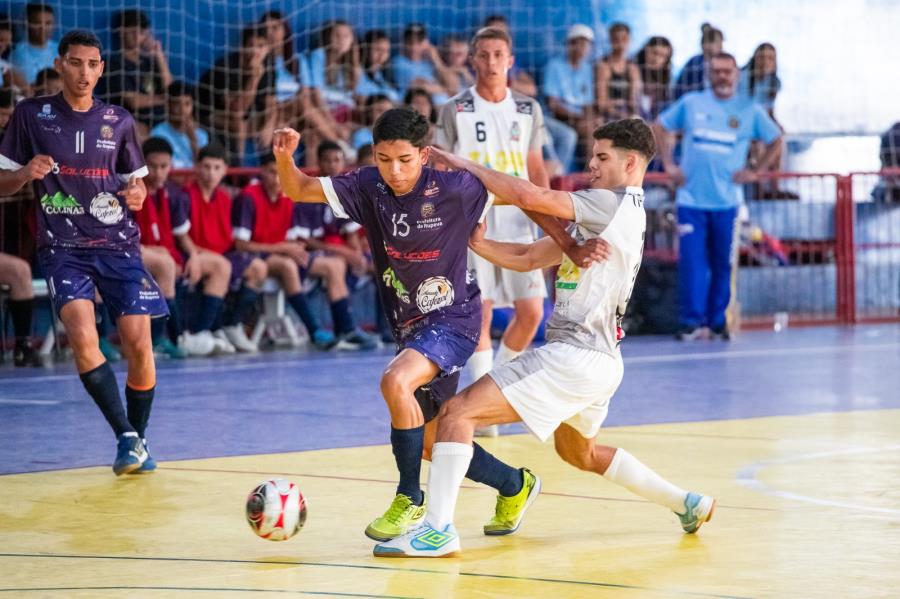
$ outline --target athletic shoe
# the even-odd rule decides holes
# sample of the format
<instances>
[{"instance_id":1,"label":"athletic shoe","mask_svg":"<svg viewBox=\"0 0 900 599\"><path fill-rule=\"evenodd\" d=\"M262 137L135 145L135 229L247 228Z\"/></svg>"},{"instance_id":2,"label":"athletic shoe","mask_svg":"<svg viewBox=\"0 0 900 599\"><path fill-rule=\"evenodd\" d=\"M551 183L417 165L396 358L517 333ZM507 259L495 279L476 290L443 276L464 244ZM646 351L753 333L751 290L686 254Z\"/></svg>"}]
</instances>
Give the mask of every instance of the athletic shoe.
<instances>
[{"instance_id":1,"label":"athletic shoe","mask_svg":"<svg viewBox=\"0 0 900 599\"><path fill-rule=\"evenodd\" d=\"M354 330L339 336L335 345L336 350L347 350L351 351L362 350L372 350L377 348L380 343L377 338L359 329Z\"/></svg>"},{"instance_id":2,"label":"athletic shoe","mask_svg":"<svg viewBox=\"0 0 900 599\"><path fill-rule=\"evenodd\" d=\"M696 533L703 524L711 519L716 505L716 500L712 497L689 492L684 500L685 510L683 514L676 513L680 519L683 530L689 534Z\"/></svg>"},{"instance_id":3,"label":"athletic shoe","mask_svg":"<svg viewBox=\"0 0 900 599\"><path fill-rule=\"evenodd\" d=\"M477 437L486 437L491 438L499 436L499 429L498 425L494 424L481 428L477 428L473 434Z\"/></svg>"},{"instance_id":4,"label":"athletic shoe","mask_svg":"<svg viewBox=\"0 0 900 599\"><path fill-rule=\"evenodd\" d=\"M148 454L142 441L135 433L124 433L118 437L117 446L117 455L113 465L113 471L117 476L135 471L141 467L146 460Z\"/></svg>"},{"instance_id":5,"label":"athletic shoe","mask_svg":"<svg viewBox=\"0 0 900 599\"><path fill-rule=\"evenodd\" d=\"M231 343L222 328L215 331L216 332L211 333L215 346L214 353L218 355L235 354L237 350Z\"/></svg>"},{"instance_id":6,"label":"athletic shoe","mask_svg":"<svg viewBox=\"0 0 900 599\"><path fill-rule=\"evenodd\" d=\"M171 359L185 359L188 354L184 349L173 344L169 339L164 337L154 346L154 354L159 355L163 355Z\"/></svg>"},{"instance_id":7,"label":"athletic shoe","mask_svg":"<svg viewBox=\"0 0 900 599\"><path fill-rule=\"evenodd\" d=\"M116 362L122 360L122 355L118 349L107 339L104 337L99 338L99 349L108 362Z\"/></svg>"},{"instance_id":8,"label":"athletic shoe","mask_svg":"<svg viewBox=\"0 0 900 599\"><path fill-rule=\"evenodd\" d=\"M692 341L702 339L706 336L706 331L704 327L691 327L682 327L676 335L676 339L683 341Z\"/></svg>"},{"instance_id":9,"label":"athletic shoe","mask_svg":"<svg viewBox=\"0 0 900 599\"><path fill-rule=\"evenodd\" d=\"M731 338L730 333L727 328L728 327L723 326L723 327L712 328L710 332L710 339L720 339L724 341L729 341Z\"/></svg>"},{"instance_id":10,"label":"athletic shoe","mask_svg":"<svg viewBox=\"0 0 900 599\"><path fill-rule=\"evenodd\" d=\"M216 343L210 331L206 330L196 333L192 333L185 331L179 338L179 347L186 353L191 356L209 356L216 350Z\"/></svg>"},{"instance_id":11,"label":"athletic shoe","mask_svg":"<svg viewBox=\"0 0 900 599\"><path fill-rule=\"evenodd\" d=\"M452 557L460 552L460 541L455 526L451 523L441 530L436 529L427 524L422 524L411 529L406 533L391 540L376 545L373 550L373 555L377 557Z\"/></svg>"},{"instance_id":12,"label":"athletic shoe","mask_svg":"<svg viewBox=\"0 0 900 599\"><path fill-rule=\"evenodd\" d=\"M17 343L14 348L13 357L14 367L38 367L42 365L38 352L30 345L26 343Z\"/></svg>"},{"instance_id":13,"label":"athletic shoe","mask_svg":"<svg viewBox=\"0 0 900 599\"><path fill-rule=\"evenodd\" d=\"M312 336L312 344L318 349L325 351L329 350L334 347L337 341L333 333L329 330L320 328L315 331Z\"/></svg>"},{"instance_id":14,"label":"athletic shoe","mask_svg":"<svg viewBox=\"0 0 900 599\"><path fill-rule=\"evenodd\" d=\"M149 452L149 447L146 438L142 439L142 443L144 447L147 454L146 458L144 462L141 467L134 471L133 474L140 474L151 473L155 471L157 467L157 463Z\"/></svg>"},{"instance_id":15,"label":"athletic shoe","mask_svg":"<svg viewBox=\"0 0 900 599\"><path fill-rule=\"evenodd\" d=\"M247 336L243 326L239 324L238 325L222 327L222 330L227 339L236 350L246 353L254 353L258 352L258 346L250 340Z\"/></svg>"},{"instance_id":16,"label":"athletic shoe","mask_svg":"<svg viewBox=\"0 0 900 599\"><path fill-rule=\"evenodd\" d=\"M523 486L519 493L511 497L505 497L498 494L494 517L483 527L485 535L493 536L506 535L516 532L520 525L527 510L541 491L541 480L528 469L522 467L523 479Z\"/></svg>"},{"instance_id":17,"label":"athletic shoe","mask_svg":"<svg viewBox=\"0 0 900 599\"><path fill-rule=\"evenodd\" d=\"M377 541L384 542L406 533L410 528L422 523L426 514L427 501L423 492L423 502L421 506L416 506L409 497L403 494L397 494L388 510L380 517L372 521L365 531L366 536Z\"/></svg>"}]
</instances>

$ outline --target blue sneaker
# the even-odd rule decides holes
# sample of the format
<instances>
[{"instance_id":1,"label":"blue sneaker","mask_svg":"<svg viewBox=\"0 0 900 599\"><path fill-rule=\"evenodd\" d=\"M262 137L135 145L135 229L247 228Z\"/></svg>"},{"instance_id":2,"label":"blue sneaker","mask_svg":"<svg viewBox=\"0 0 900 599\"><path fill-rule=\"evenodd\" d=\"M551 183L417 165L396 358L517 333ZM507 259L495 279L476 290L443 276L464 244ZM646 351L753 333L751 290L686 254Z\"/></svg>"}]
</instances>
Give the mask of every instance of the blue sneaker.
<instances>
[{"instance_id":1,"label":"blue sneaker","mask_svg":"<svg viewBox=\"0 0 900 599\"><path fill-rule=\"evenodd\" d=\"M348 350L352 351L363 350L372 350L379 347L380 343L378 338L359 329L355 329L347 333L343 334L339 337L335 346L339 350Z\"/></svg>"},{"instance_id":2,"label":"blue sneaker","mask_svg":"<svg viewBox=\"0 0 900 599\"><path fill-rule=\"evenodd\" d=\"M140 474L151 473L155 471L157 467L157 464L155 460L149 452L148 444L146 439L144 438L142 442L146 452L146 458L141 467L134 471L133 474Z\"/></svg>"},{"instance_id":3,"label":"blue sneaker","mask_svg":"<svg viewBox=\"0 0 900 599\"><path fill-rule=\"evenodd\" d=\"M118 437L117 446L117 455L113 465L114 472L117 476L133 472L141 467L146 460L148 454L143 443L136 433L124 433Z\"/></svg>"},{"instance_id":4,"label":"blue sneaker","mask_svg":"<svg viewBox=\"0 0 900 599\"><path fill-rule=\"evenodd\" d=\"M122 357L122 354L114 344L104 337L99 338L99 348L102 354L109 363L121 361Z\"/></svg>"},{"instance_id":5,"label":"blue sneaker","mask_svg":"<svg viewBox=\"0 0 900 599\"><path fill-rule=\"evenodd\" d=\"M459 536L453 524L449 524L442 530L436 529L425 523L410 530L406 533L391 540L376 545L373 550L373 555L377 557L451 557L457 555L460 551L460 543Z\"/></svg>"},{"instance_id":6,"label":"blue sneaker","mask_svg":"<svg viewBox=\"0 0 900 599\"><path fill-rule=\"evenodd\" d=\"M690 492L684 500L685 510L683 514L676 513L680 519L683 530L689 534L696 533L703 524L711 519L716 505L716 500L711 497Z\"/></svg>"},{"instance_id":7,"label":"blue sneaker","mask_svg":"<svg viewBox=\"0 0 900 599\"><path fill-rule=\"evenodd\" d=\"M318 349L327 351L334 347L337 342L333 333L326 329L317 329L312 336L312 344Z\"/></svg>"}]
</instances>

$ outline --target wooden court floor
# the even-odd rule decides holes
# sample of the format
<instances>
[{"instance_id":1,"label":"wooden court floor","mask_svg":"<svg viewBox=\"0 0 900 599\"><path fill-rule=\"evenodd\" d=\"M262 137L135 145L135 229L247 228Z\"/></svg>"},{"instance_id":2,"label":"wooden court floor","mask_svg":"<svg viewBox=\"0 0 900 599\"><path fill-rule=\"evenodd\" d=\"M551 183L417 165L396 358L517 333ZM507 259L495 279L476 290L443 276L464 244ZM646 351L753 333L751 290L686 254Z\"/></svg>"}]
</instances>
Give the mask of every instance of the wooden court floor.
<instances>
[{"instance_id":1,"label":"wooden court floor","mask_svg":"<svg viewBox=\"0 0 900 599\"><path fill-rule=\"evenodd\" d=\"M456 522L463 538L462 557L437 560L378 560L371 556L372 543L362 533L368 521L387 507L394 491L396 473L389 446L321 450L295 453L163 462L156 475L115 478L107 466L0 476L0 597L275 597L290 596L384 597L900 597L900 409L671 424L605 428L605 442L624 447L678 485L718 497L716 516L695 536L683 535L675 516L597 477L571 469L531 436L515 435L486 440L484 446L512 464L528 466L543 478L544 489L517 535L497 538L483 537L480 527L493 511L493 491L469 483L460 495ZM300 534L287 542L273 543L254 537L243 519L243 499L256 482L275 475L298 482L309 503L309 519Z\"/></svg>"}]
</instances>

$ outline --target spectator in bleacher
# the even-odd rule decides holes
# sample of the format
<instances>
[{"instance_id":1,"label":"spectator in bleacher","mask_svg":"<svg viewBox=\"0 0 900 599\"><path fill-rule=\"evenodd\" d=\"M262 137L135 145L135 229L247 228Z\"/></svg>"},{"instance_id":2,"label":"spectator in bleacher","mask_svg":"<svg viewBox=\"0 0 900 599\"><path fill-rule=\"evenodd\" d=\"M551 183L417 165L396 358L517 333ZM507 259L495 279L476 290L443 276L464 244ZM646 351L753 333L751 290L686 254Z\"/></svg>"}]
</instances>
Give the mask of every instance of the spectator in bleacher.
<instances>
[{"instance_id":1,"label":"spectator in bleacher","mask_svg":"<svg viewBox=\"0 0 900 599\"><path fill-rule=\"evenodd\" d=\"M434 138L434 133L437 120L437 111L433 99L433 95L423 88L411 88L406 93L404 97L404 105L408 106L426 118L429 124L429 131L426 137L426 143L431 144Z\"/></svg>"},{"instance_id":2,"label":"spectator in bleacher","mask_svg":"<svg viewBox=\"0 0 900 599\"><path fill-rule=\"evenodd\" d=\"M375 166L373 144L369 143L364 145L357 149L357 160L356 165L359 169L365 166Z\"/></svg>"},{"instance_id":3,"label":"spectator in bleacher","mask_svg":"<svg viewBox=\"0 0 900 599\"><path fill-rule=\"evenodd\" d=\"M678 186L676 198L680 238L679 257L680 340L690 340L707 336L706 326L714 337L729 339L726 312L730 297L733 239L738 208L743 202L743 184L757 180L758 172L767 169L776 159L782 142L780 128L760 106L736 96L738 69L734 56L722 53L710 59L710 89L686 94L662 112L654 126L661 158L666 171ZM767 147L756 170L746 169L744 165L750 143L754 139L762 140ZM680 132L683 136L681 165L674 163L670 136Z\"/></svg>"},{"instance_id":4,"label":"spectator in bleacher","mask_svg":"<svg viewBox=\"0 0 900 599\"><path fill-rule=\"evenodd\" d=\"M251 353L258 351L258 347L247 336L243 326L244 320L258 299L260 288L268 275L266 263L256 256L235 250L231 217L233 201L231 197L221 185L227 169L225 149L213 143L199 151L195 169L196 178L185 187L190 201L190 223L189 236L197 248L218 254L228 259L231 264L230 290L231 295L229 304L223 312L222 327L213 325L213 336L216 340L218 351L232 353L236 350Z\"/></svg>"},{"instance_id":5,"label":"spectator in bleacher","mask_svg":"<svg viewBox=\"0 0 900 599\"><path fill-rule=\"evenodd\" d=\"M58 72L54 69L42 69L36 76L32 90L33 96L40 96L55 95L61 92L63 88L62 80Z\"/></svg>"},{"instance_id":6,"label":"spectator in bleacher","mask_svg":"<svg viewBox=\"0 0 900 599\"><path fill-rule=\"evenodd\" d=\"M475 82L475 77L469 64L469 44L466 39L453 35L444 38L443 43L443 59L448 68L456 75L458 81L457 94L464 89L472 86Z\"/></svg>"},{"instance_id":7,"label":"spectator in bleacher","mask_svg":"<svg viewBox=\"0 0 900 599\"><path fill-rule=\"evenodd\" d=\"M623 23L614 23L608 29L611 51L597 62L595 73L598 108L603 118L608 121L617 120L638 115L641 83L639 68L628 56L630 41L630 27Z\"/></svg>"},{"instance_id":8,"label":"spectator in bleacher","mask_svg":"<svg viewBox=\"0 0 900 599\"><path fill-rule=\"evenodd\" d=\"M882 169L900 169L900 122L896 122L881 137L879 155ZM900 174L885 175L873 192L875 201L900 202Z\"/></svg>"},{"instance_id":9,"label":"spectator in bleacher","mask_svg":"<svg viewBox=\"0 0 900 599\"><path fill-rule=\"evenodd\" d=\"M578 138L585 143L591 143L593 131L599 123L596 110L594 69L591 64L590 55L594 40L594 31L584 24L575 24L569 28L566 38L566 57L554 57L549 60L544 71L543 94L546 98L550 114L576 132ZM562 162L566 168L570 169L572 165Z\"/></svg>"},{"instance_id":10,"label":"spectator in bleacher","mask_svg":"<svg viewBox=\"0 0 900 599\"><path fill-rule=\"evenodd\" d=\"M391 46L389 37L383 30L369 30L364 36L360 47L361 55L361 74L355 92L362 100L372 95L383 95L389 98L392 102L397 103L401 101L401 94L386 77L386 68L391 58Z\"/></svg>"},{"instance_id":11,"label":"spectator in bleacher","mask_svg":"<svg viewBox=\"0 0 900 599\"><path fill-rule=\"evenodd\" d=\"M366 336L358 333L350 308L349 294L345 280L346 266L341 258L327 255L320 251L308 251L304 239L309 237L301 214L300 207L283 194L278 177L274 154L263 156L259 180L245 187L235 200L233 222L236 250L254 254L265 260L270 274L279 280L288 302L298 315L306 328L314 345L321 349L328 349L336 345L338 349L366 349L375 346ZM306 295L303 291L303 281L308 277L316 277L321 279L326 289L337 336L321 326L308 304Z\"/></svg>"},{"instance_id":12,"label":"spectator in bleacher","mask_svg":"<svg viewBox=\"0 0 900 599\"><path fill-rule=\"evenodd\" d=\"M300 61L294 47L294 38L290 25L284 18L283 14L277 10L270 10L263 14L259 21L260 26L264 26L273 58L275 77L275 93L279 106L292 112L289 118L278 118L282 122L290 122L302 112L296 108L301 89L300 79Z\"/></svg>"},{"instance_id":13,"label":"spectator in bleacher","mask_svg":"<svg viewBox=\"0 0 900 599\"><path fill-rule=\"evenodd\" d=\"M740 94L745 96L761 105L774 120L774 102L781 88L781 82L777 73L777 59L775 47L770 43L763 43L756 48L750 60L741 70L738 90Z\"/></svg>"},{"instance_id":14,"label":"spectator in bleacher","mask_svg":"<svg viewBox=\"0 0 900 599\"><path fill-rule=\"evenodd\" d=\"M419 23L411 23L405 29L403 35L403 45L402 54L394 57L391 63L391 70L394 82L403 94L414 88L423 89L429 93L436 105L443 105L458 87L458 80L456 75L443 61L437 48L429 42L425 27Z\"/></svg>"},{"instance_id":15,"label":"spectator in bleacher","mask_svg":"<svg viewBox=\"0 0 900 599\"><path fill-rule=\"evenodd\" d=\"M635 58L641 77L640 113L643 118L649 121L654 121L659 114L671 101L671 80L672 72L671 61L673 49L669 40L661 36L652 36L644 45Z\"/></svg>"},{"instance_id":16,"label":"spectator in bleacher","mask_svg":"<svg viewBox=\"0 0 900 599\"><path fill-rule=\"evenodd\" d=\"M260 25L249 25L242 30L240 48L220 58L200 79L198 93L200 122L225 145L230 162L236 165L242 164L250 144L251 152L270 145L277 119L276 78L266 28Z\"/></svg>"},{"instance_id":17,"label":"spectator in bleacher","mask_svg":"<svg viewBox=\"0 0 900 599\"><path fill-rule=\"evenodd\" d=\"M172 80L167 58L159 40L155 39L150 30L150 20L145 12L137 9L129 9L115 12L112 21L113 36L118 42L118 50L110 52L105 59L104 75L98 86L97 95L109 103L120 105L128 109L139 123L145 126L144 133L165 118L166 89Z\"/></svg>"},{"instance_id":18,"label":"spectator in bleacher","mask_svg":"<svg viewBox=\"0 0 900 599\"><path fill-rule=\"evenodd\" d=\"M54 62L58 54L58 43L53 40L55 25L55 18L54 11L51 5L40 2L31 2L26 5L26 39L19 41L10 54L9 60L13 67L19 71L29 85L33 82L36 75L41 69L54 67Z\"/></svg>"},{"instance_id":19,"label":"spectator in bleacher","mask_svg":"<svg viewBox=\"0 0 900 599\"><path fill-rule=\"evenodd\" d=\"M151 136L164 139L170 144L173 150L172 157L172 168L192 168L199 149L209 145L209 135L205 130L197 125L194 116L194 100L196 96L196 89L183 81L173 81L166 90L166 120L155 126L150 132Z\"/></svg>"},{"instance_id":20,"label":"spectator in bleacher","mask_svg":"<svg viewBox=\"0 0 900 599\"><path fill-rule=\"evenodd\" d=\"M508 73L509 81L509 87L513 90L533 98L538 97L539 91L534 79L525 69L514 63ZM487 17L482 26L495 28L503 30L512 37L508 21L504 16L495 14Z\"/></svg>"},{"instance_id":21,"label":"spectator in bleacher","mask_svg":"<svg viewBox=\"0 0 900 599\"><path fill-rule=\"evenodd\" d=\"M10 88L5 88L0 88L0 141L4 137L6 129L12 116L15 106L16 99L14 91Z\"/></svg>"},{"instance_id":22,"label":"spectator in bleacher","mask_svg":"<svg viewBox=\"0 0 900 599\"><path fill-rule=\"evenodd\" d=\"M231 263L221 255L196 248L188 233L190 229L190 202L184 189L168 178L173 164L173 149L165 139L152 137L143 143L142 149L149 172L144 180L149 193L142 209L134 215L141 231L141 245L142 257L149 269L151 263L158 263L160 269L174 271L174 276L164 281L154 275L160 285L169 308L168 335L184 353L194 356L205 356L215 352L217 344L210 329L220 316L231 273ZM176 277L185 279L188 285L202 292L195 309L191 330L183 330L181 313L176 294ZM163 353L171 353L171 348L164 344Z\"/></svg>"},{"instance_id":23,"label":"spectator in bleacher","mask_svg":"<svg viewBox=\"0 0 900 599\"><path fill-rule=\"evenodd\" d=\"M2 76L2 85L13 88L27 94L29 83L21 73L10 64L9 58L13 45L13 28L12 23L7 16L0 16L0 76Z\"/></svg>"},{"instance_id":24,"label":"spectator in bleacher","mask_svg":"<svg viewBox=\"0 0 900 599\"><path fill-rule=\"evenodd\" d=\"M0 15L0 58L3 62L3 64L8 65L8 60L13 47L14 35L13 26L12 22L7 15Z\"/></svg>"},{"instance_id":25,"label":"spectator in bleacher","mask_svg":"<svg viewBox=\"0 0 900 599\"><path fill-rule=\"evenodd\" d=\"M321 113L342 140L348 140L352 129L351 114L354 107L354 94L361 72L359 50L353 29L347 22L340 20L327 22L321 31L321 45L309 53L305 62L301 63L301 82L311 98L311 109Z\"/></svg>"},{"instance_id":26,"label":"spectator in bleacher","mask_svg":"<svg viewBox=\"0 0 900 599\"><path fill-rule=\"evenodd\" d=\"M386 95L378 94L373 94L366 98L363 106L362 113L363 126L355 131L351 139L351 144L354 149L358 151L362 146L373 143L372 127L377 119L388 110L394 107L394 103Z\"/></svg>"},{"instance_id":27,"label":"spectator in bleacher","mask_svg":"<svg viewBox=\"0 0 900 599\"><path fill-rule=\"evenodd\" d=\"M707 23L703 23L701 27L701 53L690 58L681 70L673 89L674 99L678 99L687 92L700 91L708 88L710 81L709 63L712 57L722 52L724 37L722 31Z\"/></svg>"},{"instance_id":28,"label":"spectator in bleacher","mask_svg":"<svg viewBox=\"0 0 900 599\"><path fill-rule=\"evenodd\" d=\"M32 284L32 272L28 262L16 256L0 252L0 284L9 287L9 299L7 303L12 322L15 339L13 364L18 367L40 366L40 361L36 352L31 344L31 333L34 303L34 294ZM0 326L6 326L6 322L1 322Z\"/></svg>"}]
</instances>

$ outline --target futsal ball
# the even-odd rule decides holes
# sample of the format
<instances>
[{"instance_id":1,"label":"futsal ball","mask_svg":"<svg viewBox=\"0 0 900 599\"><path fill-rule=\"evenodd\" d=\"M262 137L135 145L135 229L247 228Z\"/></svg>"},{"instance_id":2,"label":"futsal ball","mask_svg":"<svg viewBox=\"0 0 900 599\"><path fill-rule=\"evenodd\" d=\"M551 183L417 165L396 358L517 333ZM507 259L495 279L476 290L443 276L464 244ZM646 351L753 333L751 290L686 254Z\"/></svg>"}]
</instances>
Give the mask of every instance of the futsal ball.
<instances>
[{"instance_id":1,"label":"futsal ball","mask_svg":"<svg viewBox=\"0 0 900 599\"><path fill-rule=\"evenodd\" d=\"M247 496L246 507L246 518L253 532L263 539L274 541L283 541L292 537L304 526L307 515L306 502L297 485L284 479L273 479L261 483Z\"/></svg>"}]
</instances>

